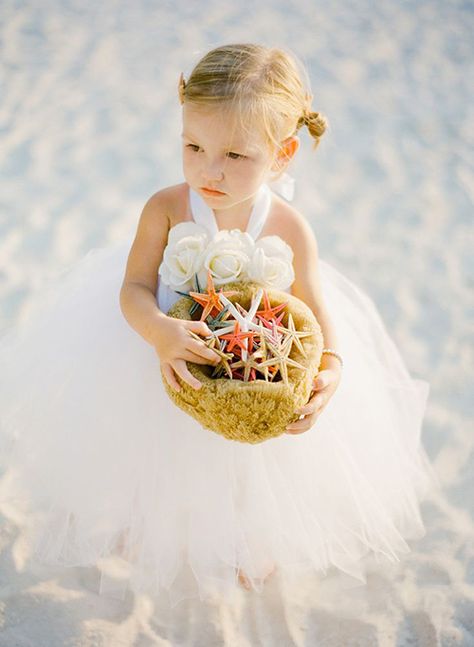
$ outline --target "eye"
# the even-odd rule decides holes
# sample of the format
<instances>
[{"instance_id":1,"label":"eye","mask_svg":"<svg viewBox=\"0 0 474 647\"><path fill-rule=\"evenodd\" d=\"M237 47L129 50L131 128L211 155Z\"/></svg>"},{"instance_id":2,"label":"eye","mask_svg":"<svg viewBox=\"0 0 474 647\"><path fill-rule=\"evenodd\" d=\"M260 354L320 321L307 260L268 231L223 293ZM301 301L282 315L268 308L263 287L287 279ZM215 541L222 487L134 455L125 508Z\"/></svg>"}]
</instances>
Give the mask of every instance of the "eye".
<instances>
[{"instance_id":1,"label":"eye","mask_svg":"<svg viewBox=\"0 0 474 647\"><path fill-rule=\"evenodd\" d=\"M187 148L189 148L195 152L197 152L198 151L200 147L198 145L192 144L187 144Z\"/></svg>"},{"instance_id":2,"label":"eye","mask_svg":"<svg viewBox=\"0 0 474 647\"><path fill-rule=\"evenodd\" d=\"M229 152L228 155L231 159L245 159L246 156L237 153L231 152Z\"/></svg>"}]
</instances>

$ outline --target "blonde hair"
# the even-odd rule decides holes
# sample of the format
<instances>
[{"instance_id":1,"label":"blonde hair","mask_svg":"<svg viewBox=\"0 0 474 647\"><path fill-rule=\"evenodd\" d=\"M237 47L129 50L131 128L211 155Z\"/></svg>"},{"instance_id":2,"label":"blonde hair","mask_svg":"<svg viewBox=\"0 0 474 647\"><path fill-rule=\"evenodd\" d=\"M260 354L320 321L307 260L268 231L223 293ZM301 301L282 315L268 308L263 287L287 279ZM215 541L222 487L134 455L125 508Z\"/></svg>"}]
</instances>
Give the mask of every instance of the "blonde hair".
<instances>
[{"instance_id":1,"label":"blonde hair","mask_svg":"<svg viewBox=\"0 0 474 647\"><path fill-rule=\"evenodd\" d=\"M212 49L196 64L187 81L181 73L179 84L179 95L181 104L187 102L207 106L224 104L231 108L237 107L242 125L247 128L256 124L260 127L269 146L280 146L285 139L297 133L304 124L314 140L314 149L319 145L320 139L327 127L327 120L322 114L311 110L312 95L309 90L309 83L305 70L296 57L281 49L252 44L229 44Z\"/></svg>"}]
</instances>

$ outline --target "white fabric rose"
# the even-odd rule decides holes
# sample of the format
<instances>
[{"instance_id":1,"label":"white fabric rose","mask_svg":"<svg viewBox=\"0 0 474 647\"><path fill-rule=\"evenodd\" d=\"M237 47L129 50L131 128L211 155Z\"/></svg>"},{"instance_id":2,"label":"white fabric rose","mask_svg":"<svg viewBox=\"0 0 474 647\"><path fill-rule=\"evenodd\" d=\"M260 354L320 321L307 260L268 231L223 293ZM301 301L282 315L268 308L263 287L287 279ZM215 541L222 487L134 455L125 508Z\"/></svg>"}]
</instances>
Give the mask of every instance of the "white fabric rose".
<instances>
[{"instance_id":1,"label":"white fabric rose","mask_svg":"<svg viewBox=\"0 0 474 647\"><path fill-rule=\"evenodd\" d=\"M203 260L203 265L198 273L198 278L200 285L207 286L207 280L208 270L211 271L213 282L216 286L221 285L237 280L244 280L248 279L246 271L251 255L253 254L254 244L253 238L247 232L243 232L237 229L219 231L208 245L204 253Z\"/></svg>"},{"instance_id":2,"label":"white fabric rose","mask_svg":"<svg viewBox=\"0 0 474 647\"><path fill-rule=\"evenodd\" d=\"M283 290L287 289L293 282L295 277L292 263L293 259L293 252L290 246L278 236L273 235L260 238L255 244L254 250L248 268L248 279L258 282L267 287L272 287Z\"/></svg>"},{"instance_id":3,"label":"white fabric rose","mask_svg":"<svg viewBox=\"0 0 474 647\"><path fill-rule=\"evenodd\" d=\"M194 276L202 266L203 260L203 254L209 242L209 236L206 229L194 222L187 221L179 223L170 229L168 237L168 242L163 254L163 260L158 271L162 281L176 291L188 292L195 289Z\"/></svg>"},{"instance_id":4,"label":"white fabric rose","mask_svg":"<svg viewBox=\"0 0 474 647\"><path fill-rule=\"evenodd\" d=\"M162 281L175 291L186 292L196 290L195 275L197 276L201 290L206 288L209 269L215 286L223 285L232 281L256 281L264 286L285 290L291 285L295 277L292 263L293 259L293 252L290 246L277 235L266 236L255 242L249 233L236 229L220 231L211 239L206 229L192 221L179 223L171 228L159 272Z\"/></svg>"}]
</instances>

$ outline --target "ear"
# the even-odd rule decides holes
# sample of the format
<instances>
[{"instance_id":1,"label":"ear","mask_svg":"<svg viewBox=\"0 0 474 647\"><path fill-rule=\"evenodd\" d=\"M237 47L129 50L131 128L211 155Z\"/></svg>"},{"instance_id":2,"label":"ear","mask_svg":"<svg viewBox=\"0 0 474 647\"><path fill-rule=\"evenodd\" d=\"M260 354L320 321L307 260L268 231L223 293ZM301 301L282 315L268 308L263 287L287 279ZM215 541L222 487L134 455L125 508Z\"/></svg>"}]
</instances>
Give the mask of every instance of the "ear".
<instances>
[{"instance_id":1,"label":"ear","mask_svg":"<svg viewBox=\"0 0 474 647\"><path fill-rule=\"evenodd\" d=\"M282 171L288 164L294 156L299 148L300 144L300 140L298 136L294 135L284 140L277 151L275 157L272 167L272 170L277 171Z\"/></svg>"}]
</instances>

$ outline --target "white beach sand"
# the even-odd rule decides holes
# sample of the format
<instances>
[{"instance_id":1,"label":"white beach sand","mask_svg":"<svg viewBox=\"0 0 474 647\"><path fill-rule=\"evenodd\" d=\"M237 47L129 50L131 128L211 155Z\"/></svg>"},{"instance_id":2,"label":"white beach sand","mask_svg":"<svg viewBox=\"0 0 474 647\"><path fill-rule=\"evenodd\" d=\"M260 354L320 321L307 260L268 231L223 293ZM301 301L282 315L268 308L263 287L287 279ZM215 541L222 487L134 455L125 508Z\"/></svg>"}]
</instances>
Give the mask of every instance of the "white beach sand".
<instances>
[{"instance_id":1,"label":"white beach sand","mask_svg":"<svg viewBox=\"0 0 474 647\"><path fill-rule=\"evenodd\" d=\"M297 179L295 204L307 216L318 238L321 255L372 295L412 374L431 382L430 398L422 438L444 490L421 505L427 534L395 568L371 573L364 596L340 592L329 579L302 586L290 599L282 597L278 577L269 580L264 597L241 590L237 606L183 604L175 609L172 635L162 631L163 613L147 596L128 596L124 602L97 595L97 569L89 568L25 570L20 515L16 510L0 510L0 647L147 647L156 646L395 647L474 646L474 469L472 409L474 240L472 224L474 123L472 83L474 10L472 3L432 1L373 3L361 0L326 3L304 0L263 3L106 1L100 3L51 0L19 2L6 0L0 4L0 331L27 316L28 296L50 276L76 261L91 248L108 244L133 231L143 204L158 189L181 180L179 127L180 113L176 91L180 71L187 75L199 56L213 46L230 41L253 41L293 48L308 66L315 96L313 106L327 116L331 126L314 154L306 137L292 172Z\"/></svg>"}]
</instances>

